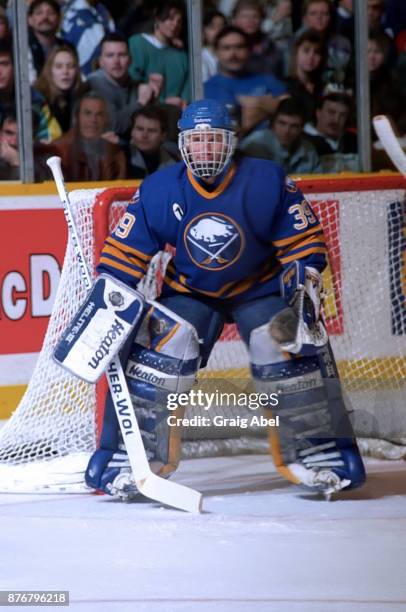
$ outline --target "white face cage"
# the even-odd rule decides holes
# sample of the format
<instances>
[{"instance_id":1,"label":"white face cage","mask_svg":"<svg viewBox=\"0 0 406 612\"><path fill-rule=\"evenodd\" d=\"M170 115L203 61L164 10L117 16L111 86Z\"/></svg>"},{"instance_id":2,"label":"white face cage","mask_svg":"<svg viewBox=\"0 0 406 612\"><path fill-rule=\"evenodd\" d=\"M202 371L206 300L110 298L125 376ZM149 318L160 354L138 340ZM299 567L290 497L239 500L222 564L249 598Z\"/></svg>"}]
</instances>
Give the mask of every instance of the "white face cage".
<instances>
[{"instance_id":1,"label":"white face cage","mask_svg":"<svg viewBox=\"0 0 406 612\"><path fill-rule=\"evenodd\" d=\"M183 160L194 176L206 178L219 175L233 155L236 145L236 137L234 132L221 128L211 128L210 126L202 124L195 128L182 131L179 135L178 144Z\"/></svg>"}]
</instances>

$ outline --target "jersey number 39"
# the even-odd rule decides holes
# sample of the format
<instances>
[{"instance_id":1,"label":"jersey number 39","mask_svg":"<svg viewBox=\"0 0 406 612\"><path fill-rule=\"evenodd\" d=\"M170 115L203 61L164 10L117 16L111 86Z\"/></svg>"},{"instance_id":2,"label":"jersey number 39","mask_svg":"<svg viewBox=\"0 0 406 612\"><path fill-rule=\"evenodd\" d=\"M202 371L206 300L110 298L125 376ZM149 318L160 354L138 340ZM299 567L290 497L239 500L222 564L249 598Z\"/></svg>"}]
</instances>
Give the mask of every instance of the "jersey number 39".
<instances>
[{"instance_id":1,"label":"jersey number 39","mask_svg":"<svg viewBox=\"0 0 406 612\"><path fill-rule=\"evenodd\" d=\"M117 227L114 232L119 238L124 239L128 236L135 222L135 216L130 213L126 212L122 217Z\"/></svg>"},{"instance_id":2,"label":"jersey number 39","mask_svg":"<svg viewBox=\"0 0 406 612\"><path fill-rule=\"evenodd\" d=\"M294 219L298 222L292 226L297 230L302 230L308 227L309 223L310 224L316 223L317 221L309 204L306 200L301 201L303 202L292 205L288 209L288 213L294 215Z\"/></svg>"}]
</instances>

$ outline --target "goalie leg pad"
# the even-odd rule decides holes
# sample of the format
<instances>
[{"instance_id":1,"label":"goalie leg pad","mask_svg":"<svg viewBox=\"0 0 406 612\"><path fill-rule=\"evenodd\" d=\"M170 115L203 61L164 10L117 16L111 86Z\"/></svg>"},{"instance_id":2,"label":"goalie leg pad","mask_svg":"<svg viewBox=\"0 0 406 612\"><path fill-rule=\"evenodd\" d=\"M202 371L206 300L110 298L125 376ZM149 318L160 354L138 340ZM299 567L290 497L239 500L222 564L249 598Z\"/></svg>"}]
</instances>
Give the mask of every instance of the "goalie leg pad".
<instances>
[{"instance_id":1,"label":"goalie leg pad","mask_svg":"<svg viewBox=\"0 0 406 612\"><path fill-rule=\"evenodd\" d=\"M277 343L270 338L268 326L264 325L254 330L251 335L250 345L251 367L257 390L268 394L277 393L279 398L278 406L272 408L272 416L279 416L279 428L270 427L269 434L271 453L278 471L292 482L315 486L319 485L324 490L332 486L334 490L359 487L365 480L364 466L354 438L352 427L345 407L333 357L329 346L314 350L313 356L295 357L282 353Z\"/></svg>"},{"instance_id":2,"label":"goalie leg pad","mask_svg":"<svg viewBox=\"0 0 406 612\"><path fill-rule=\"evenodd\" d=\"M151 461L156 463L160 474L168 474L176 469L180 456L180 428L168 425L168 418L172 413L166 408L169 394L174 398L179 393L188 392L194 384L200 361L200 349L198 337L194 327L182 318L161 304L153 302L135 338L125 370L131 396L140 427L145 433L144 445L151 454Z\"/></svg>"},{"instance_id":3,"label":"goalie leg pad","mask_svg":"<svg viewBox=\"0 0 406 612\"><path fill-rule=\"evenodd\" d=\"M199 340L194 327L175 313L158 303L153 303L149 309L137 334L131 349L125 372L131 392L135 397L153 401L165 399L169 392L174 393L186 392L191 389L195 381L200 362L200 353Z\"/></svg>"},{"instance_id":4,"label":"goalie leg pad","mask_svg":"<svg viewBox=\"0 0 406 612\"><path fill-rule=\"evenodd\" d=\"M168 424L168 416L173 415L179 419L183 417L184 408L178 407L174 412L167 409L168 395L190 390L194 383L200 360L198 338L194 328L180 317L163 306L154 302L150 306L134 339L120 356L121 360L126 364L125 371L133 406L148 459L153 472L164 477L170 476L176 469L179 463L181 452L181 427ZM116 415L110 396L107 396L100 447L91 458L86 475L86 481L89 486L120 497L124 499L131 499L137 492L119 430Z\"/></svg>"}]
</instances>

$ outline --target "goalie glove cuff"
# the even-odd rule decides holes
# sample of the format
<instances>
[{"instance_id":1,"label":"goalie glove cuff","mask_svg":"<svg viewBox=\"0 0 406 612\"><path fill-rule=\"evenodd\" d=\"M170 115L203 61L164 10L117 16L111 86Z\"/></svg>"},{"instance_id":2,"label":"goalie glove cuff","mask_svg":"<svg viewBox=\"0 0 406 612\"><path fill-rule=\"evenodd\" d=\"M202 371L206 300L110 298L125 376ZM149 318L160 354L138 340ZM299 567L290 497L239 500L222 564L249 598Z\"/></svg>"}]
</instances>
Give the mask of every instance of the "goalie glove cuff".
<instances>
[{"instance_id":1,"label":"goalie glove cuff","mask_svg":"<svg viewBox=\"0 0 406 612\"><path fill-rule=\"evenodd\" d=\"M280 276L280 289L281 295L289 305L297 311L303 310L304 319L306 323L311 324L317 321L320 317L321 301L324 296L322 289L322 278L320 272L312 267L305 267L299 261L295 261L288 267L284 270Z\"/></svg>"},{"instance_id":2,"label":"goalie glove cuff","mask_svg":"<svg viewBox=\"0 0 406 612\"><path fill-rule=\"evenodd\" d=\"M281 350L293 353L308 353L306 347L309 346L311 353L314 347L324 346L329 339L321 318L322 280L320 273L315 268L305 267L299 262L295 260L280 276L281 294L290 307L279 313L272 320L270 326L271 337L279 343ZM281 336L286 338L281 342Z\"/></svg>"}]
</instances>

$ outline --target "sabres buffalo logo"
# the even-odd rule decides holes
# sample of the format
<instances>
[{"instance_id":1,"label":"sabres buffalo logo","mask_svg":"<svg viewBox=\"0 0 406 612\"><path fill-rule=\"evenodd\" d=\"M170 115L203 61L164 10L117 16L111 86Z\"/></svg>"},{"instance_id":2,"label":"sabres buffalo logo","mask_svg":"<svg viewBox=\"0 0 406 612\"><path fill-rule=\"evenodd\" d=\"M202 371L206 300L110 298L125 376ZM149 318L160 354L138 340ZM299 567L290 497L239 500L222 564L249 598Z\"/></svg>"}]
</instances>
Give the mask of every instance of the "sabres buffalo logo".
<instances>
[{"instance_id":1,"label":"sabres buffalo logo","mask_svg":"<svg viewBox=\"0 0 406 612\"><path fill-rule=\"evenodd\" d=\"M242 231L236 222L226 215L219 213L204 213L199 215L190 221L187 226L184 233L184 240L188 254L196 265L207 270L220 270L225 268L232 264L239 258L244 246L244 236Z\"/></svg>"}]
</instances>

